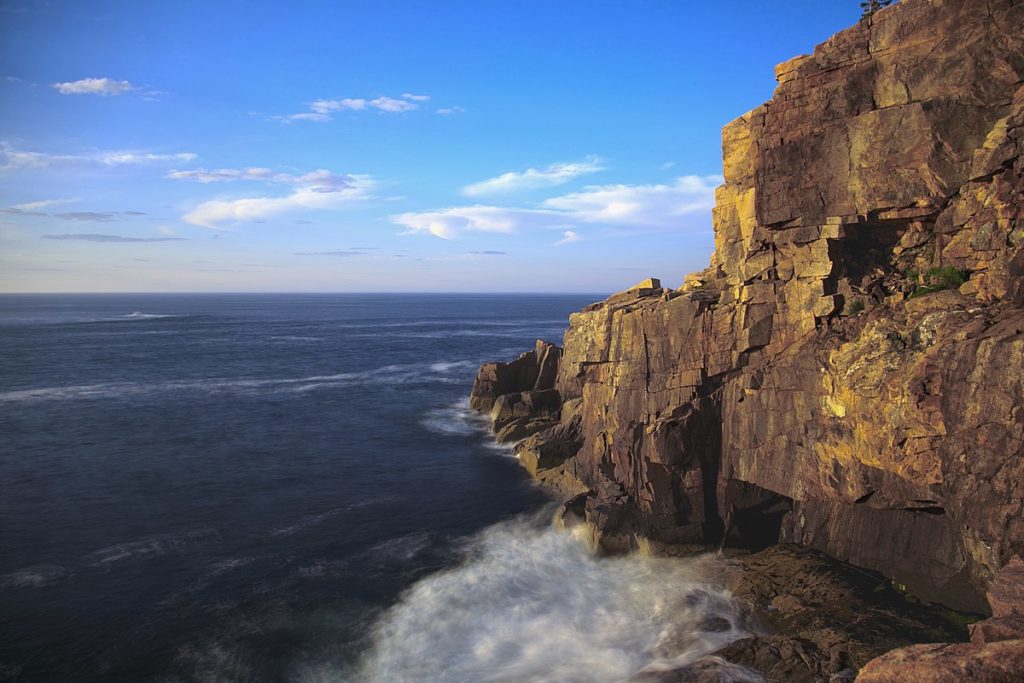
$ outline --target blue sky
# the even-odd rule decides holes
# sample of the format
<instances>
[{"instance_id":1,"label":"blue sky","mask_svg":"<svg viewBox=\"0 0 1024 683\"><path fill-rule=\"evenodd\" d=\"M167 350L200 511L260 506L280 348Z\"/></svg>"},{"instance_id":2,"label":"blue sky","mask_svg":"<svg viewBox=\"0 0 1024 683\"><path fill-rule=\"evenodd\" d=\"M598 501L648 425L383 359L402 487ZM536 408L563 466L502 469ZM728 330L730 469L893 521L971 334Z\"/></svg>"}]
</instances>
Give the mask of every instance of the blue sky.
<instances>
[{"instance_id":1,"label":"blue sky","mask_svg":"<svg viewBox=\"0 0 1024 683\"><path fill-rule=\"evenodd\" d=\"M860 17L855 0L706 3L655 1L377 2L0 2L0 291L499 291L612 292L650 275L677 286L686 273L704 268L712 248L710 209L721 172L720 127L771 97L774 64L804 52Z\"/></svg>"}]
</instances>

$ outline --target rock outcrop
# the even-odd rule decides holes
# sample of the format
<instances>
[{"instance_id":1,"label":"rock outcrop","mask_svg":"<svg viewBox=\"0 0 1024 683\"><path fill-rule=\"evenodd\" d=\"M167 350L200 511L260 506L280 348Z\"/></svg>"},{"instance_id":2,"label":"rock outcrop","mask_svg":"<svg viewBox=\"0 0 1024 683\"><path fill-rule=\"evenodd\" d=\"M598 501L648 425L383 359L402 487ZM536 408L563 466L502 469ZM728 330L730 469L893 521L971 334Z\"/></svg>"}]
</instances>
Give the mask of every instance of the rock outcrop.
<instances>
[{"instance_id":1,"label":"rock outcrop","mask_svg":"<svg viewBox=\"0 0 1024 683\"><path fill-rule=\"evenodd\" d=\"M985 594L999 570L1024 548L1024 4L1018 0L903 0L775 69L779 85L772 100L725 126L723 133L723 178L713 213L716 246L708 270L686 276L681 289L669 289L653 278L571 315L562 348L543 345L511 364L483 366L471 404L499 421L516 419L519 456L535 477L574 496L571 507L591 526L596 543L609 552L648 546L726 545L757 549L779 543L795 543L884 575L922 599L988 614ZM517 408L524 404L544 406L536 415Z\"/></svg>"},{"instance_id":2,"label":"rock outcrop","mask_svg":"<svg viewBox=\"0 0 1024 683\"><path fill-rule=\"evenodd\" d=\"M957 683L968 680L974 683L1015 683L1024 677L1024 561L1015 556L1000 572L987 595L993 617L970 626L971 642L916 645L891 651L869 662L861 670L857 679L858 683L904 683L908 681L923 683Z\"/></svg>"}]
</instances>

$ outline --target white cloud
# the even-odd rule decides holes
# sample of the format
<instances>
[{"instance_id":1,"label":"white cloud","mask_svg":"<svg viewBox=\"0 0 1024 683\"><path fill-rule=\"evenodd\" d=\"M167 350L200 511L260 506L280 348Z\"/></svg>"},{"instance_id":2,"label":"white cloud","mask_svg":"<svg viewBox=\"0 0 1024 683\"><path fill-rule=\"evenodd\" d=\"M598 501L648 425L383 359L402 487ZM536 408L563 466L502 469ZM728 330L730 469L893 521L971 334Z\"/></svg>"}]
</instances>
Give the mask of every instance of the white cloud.
<instances>
[{"instance_id":1,"label":"white cloud","mask_svg":"<svg viewBox=\"0 0 1024 683\"><path fill-rule=\"evenodd\" d=\"M585 225L596 225L622 230L682 230L708 227L711 221L704 222L714 204L714 188L723 181L720 176L682 176L670 184L589 186L581 191L547 199L536 208L516 208L480 205L399 214L391 217L392 222L406 227L408 233L428 233L444 239L455 239L465 232L490 232L511 234L533 229L562 229L562 245L581 239L574 227Z\"/></svg>"},{"instance_id":2,"label":"white cloud","mask_svg":"<svg viewBox=\"0 0 1024 683\"><path fill-rule=\"evenodd\" d=\"M183 162L192 161L197 158L197 154L189 152L166 154L159 154L140 152L107 152L99 155L99 159L102 163L110 166L144 164L154 162Z\"/></svg>"},{"instance_id":3,"label":"white cloud","mask_svg":"<svg viewBox=\"0 0 1024 683\"><path fill-rule=\"evenodd\" d=\"M561 246L580 241L582 238L578 233L572 230L567 230L563 232L563 238L553 243L553 246Z\"/></svg>"},{"instance_id":4,"label":"white cloud","mask_svg":"<svg viewBox=\"0 0 1024 683\"><path fill-rule=\"evenodd\" d=\"M663 163L662 163L660 167L663 170L668 170L672 168L676 165L676 161L667 161Z\"/></svg>"},{"instance_id":5,"label":"white cloud","mask_svg":"<svg viewBox=\"0 0 1024 683\"><path fill-rule=\"evenodd\" d=\"M566 183L579 176L604 170L600 159L595 156L589 156L579 162L555 163L542 169L530 168L521 172L508 172L496 177L462 187L462 193L471 197L556 186Z\"/></svg>"},{"instance_id":6,"label":"white cloud","mask_svg":"<svg viewBox=\"0 0 1024 683\"><path fill-rule=\"evenodd\" d=\"M252 167L240 169L224 169L208 170L204 169L184 170L172 170L165 177L177 180L191 180L206 184L217 182L227 182L243 180L279 183L308 188L323 192L328 192L352 187L357 182L354 176L335 174L323 169L300 175L277 173L268 168Z\"/></svg>"},{"instance_id":7,"label":"white cloud","mask_svg":"<svg viewBox=\"0 0 1024 683\"><path fill-rule=\"evenodd\" d=\"M136 89L129 81L123 80L119 81L108 78L85 78L77 81L53 83L52 87L65 95L86 95L115 96L130 92Z\"/></svg>"},{"instance_id":8,"label":"white cloud","mask_svg":"<svg viewBox=\"0 0 1024 683\"><path fill-rule=\"evenodd\" d=\"M78 199L68 198L60 198L58 199L50 199L24 203L12 206L12 208L24 211L36 211L51 206L75 202Z\"/></svg>"},{"instance_id":9,"label":"white cloud","mask_svg":"<svg viewBox=\"0 0 1024 683\"><path fill-rule=\"evenodd\" d=\"M243 180L266 180L274 176L273 171L267 168L252 167L241 169L226 169L208 170L204 169L182 170L170 170L165 177L177 180L192 180L202 183L207 183Z\"/></svg>"},{"instance_id":10,"label":"white cloud","mask_svg":"<svg viewBox=\"0 0 1024 683\"><path fill-rule=\"evenodd\" d=\"M273 117L277 120L287 123L298 121L325 122L332 121L332 113L345 110L358 111L373 109L387 113L401 113L419 109L420 103L430 99L429 95L418 95L406 93L399 98L380 96L371 99L363 98L349 98L317 99L309 104L309 111Z\"/></svg>"},{"instance_id":11,"label":"white cloud","mask_svg":"<svg viewBox=\"0 0 1024 683\"><path fill-rule=\"evenodd\" d=\"M452 115L458 113L464 113L466 110L459 106L453 106L449 107L444 107L436 109L436 113L442 115Z\"/></svg>"},{"instance_id":12,"label":"white cloud","mask_svg":"<svg viewBox=\"0 0 1024 683\"><path fill-rule=\"evenodd\" d=\"M299 210L315 210L332 209L367 198L373 186L372 178L361 175L338 176L325 171L318 171L302 176L286 176L288 180L269 179L274 182L285 182L295 187L291 194L275 197L253 197L234 199L219 199L203 202L182 217L184 221L204 228L219 229L240 223L261 221L282 214Z\"/></svg>"},{"instance_id":13,"label":"white cloud","mask_svg":"<svg viewBox=\"0 0 1024 683\"><path fill-rule=\"evenodd\" d=\"M714 191L716 186L722 182L721 176L697 176L691 175L677 178L674 183L650 185L607 185L586 187L582 191L544 200L542 205L546 208L560 211L572 216L576 221L622 227L646 227L669 228L680 225L680 218L695 213L709 211L714 205Z\"/></svg>"},{"instance_id":14,"label":"white cloud","mask_svg":"<svg viewBox=\"0 0 1024 683\"><path fill-rule=\"evenodd\" d=\"M543 225L550 223L552 227L561 217L555 212L542 210L520 209L479 205L474 206L456 207L424 212L410 212L390 217L392 222L407 227L407 233L425 232L443 239L454 239L464 232L514 233L525 227Z\"/></svg>"},{"instance_id":15,"label":"white cloud","mask_svg":"<svg viewBox=\"0 0 1024 683\"><path fill-rule=\"evenodd\" d=\"M97 165L111 167L169 162L187 162L197 158L197 154L186 152L165 154L137 151L105 151L82 154L55 154L15 149L7 143L0 141L0 173L24 170Z\"/></svg>"},{"instance_id":16,"label":"white cloud","mask_svg":"<svg viewBox=\"0 0 1024 683\"><path fill-rule=\"evenodd\" d=\"M48 214L41 212L41 209L56 205L71 203L79 200L72 198L62 198L60 199L52 199L29 202L13 205L8 207L0 208L0 213L8 214L34 216L44 216Z\"/></svg>"},{"instance_id":17,"label":"white cloud","mask_svg":"<svg viewBox=\"0 0 1024 683\"><path fill-rule=\"evenodd\" d=\"M302 112L300 113L273 117L277 120L288 123L296 121L327 122L333 120L328 114L315 112Z\"/></svg>"}]
</instances>

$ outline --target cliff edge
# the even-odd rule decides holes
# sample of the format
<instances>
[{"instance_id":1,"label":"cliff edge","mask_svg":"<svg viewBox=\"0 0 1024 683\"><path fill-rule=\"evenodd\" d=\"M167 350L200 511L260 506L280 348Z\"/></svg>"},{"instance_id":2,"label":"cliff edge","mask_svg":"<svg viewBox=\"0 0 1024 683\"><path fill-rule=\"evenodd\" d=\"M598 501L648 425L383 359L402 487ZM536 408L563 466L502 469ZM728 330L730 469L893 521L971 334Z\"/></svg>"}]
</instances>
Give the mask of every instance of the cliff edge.
<instances>
[{"instance_id":1,"label":"cliff edge","mask_svg":"<svg viewBox=\"0 0 1024 683\"><path fill-rule=\"evenodd\" d=\"M680 290L650 280L572 315L562 348L542 343L513 363L484 365L472 393L472 407L488 413L534 476L575 496L565 507L591 525L596 543L611 552L647 545L732 545L754 549L791 542L882 573L920 597L961 609L988 612L985 594L1001 567L1024 550L1024 4L1020 0L903 0L776 68L778 86L772 99L723 129L723 178L713 213L716 247L708 270L687 276Z\"/></svg>"}]
</instances>

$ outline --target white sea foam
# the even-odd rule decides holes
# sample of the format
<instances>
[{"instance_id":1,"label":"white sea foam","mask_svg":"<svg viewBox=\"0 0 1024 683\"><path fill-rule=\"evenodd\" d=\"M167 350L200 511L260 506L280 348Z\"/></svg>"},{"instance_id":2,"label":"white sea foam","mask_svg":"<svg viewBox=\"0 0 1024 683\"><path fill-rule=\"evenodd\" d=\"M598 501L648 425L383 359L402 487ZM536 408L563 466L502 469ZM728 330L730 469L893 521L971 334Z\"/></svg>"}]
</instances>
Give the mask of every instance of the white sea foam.
<instances>
[{"instance_id":1,"label":"white sea foam","mask_svg":"<svg viewBox=\"0 0 1024 683\"><path fill-rule=\"evenodd\" d=\"M448 436L468 436L485 432L487 427L487 417L470 410L466 402L457 403L432 409L421 419L420 424L428 430L435 433Z\"/></svg>"},{"instance_id":2,"label":"white sea foam","mask_svg":"<svg viewBox=\"0 0 1024 683\"><path fill-rule=\"evenodd\" d=\"M216 530L208 528L200 528L179 533L163 534L135 541L115 544L95 551L84 558L85 562L92 567L104 569L121 562L142 560L173 553L181 553L202 545L219 541L221 537Z\"/></svg>"},{"instance_id":3,"label":"white sea foam","mask_svg":"<svg viewBox=\"0 0 1024 683\"><path fill-rule=\"evenodd\" d=\"M523 338L560 339L564 331L563 326L546 328L533 326L501 327L495 329L451 328L433 331L405 331L389 333L388 337L407 339L453 339L469 337L506 338L519 339ZM353 338L375 338L379 336L379 332L370 332L363 334L348 335Z\"/></svg>"},{"instance_id":4,"label":"white sea foam","mask_svg":"<svg viewBox=\"0 0 1024 683\"><path fill-rule=\"evenodd\" d=\"M136 311L134 312L113 318L112 320L119 321L142 320L160 319L167 318L181 317L180 315L170 314L155 314Z\"/></svg>"},{"instance_id":5,"label":"white sea foam","mask_svg":"<svg viewBox=\"0 0 1024 683\"><path fill-rule=\"evenodd\" d=\"M466 561L457 568L430 576L414 585L393 608L383 615L373 630L373 647L355 673L343 672L340 679L387 683L462 683L467 681L589 683L623 681L640 671L682 667L743 636L730 595L711 583L718 560L712 557L669 560L636 557L596 558L572 535L520 520L489 528L470 546ZM338 671L322 666L305 668L301 678L308 681L340 680Z\"/></svg>"},{"instance_id":6,"label":"white sea foam","mask_svg":"<svg viewBox=\"0 0 1024 683\"><path fill-rule=\"evenodd\" d=\"M293 535L305 529L319 524L340 514L349 508L339 507L320 513L305 516L293 524L282 526L271 530L270 535L273 537L284 537Z\"/></svg>"},{"instance_id":7,"label":"white sea foam","mask_svg":"<svg viewBox=\"0 0 1024 683\"><path fill-rule=\"evenodd\" d=\"M482 447L488 450L506 457L518 458L514 451L515 442L501 443L493 438L491 438L481 443Z\"/></svg>"},{"instance_id":8,"label":"white sea foam","mask_svg":"<svg viewBox=\"0 0 1024 683\"><path fill-rule=\"evenodd\" d=\"M460 360L418 364L394 364L364 371L288 378L211 378L146 382L117 382L57 387L43 387L0 392L0 403L137 397L155 393L164 394L171 392L196 392L208 394L229 393L245 395L283 393L301 393L324 389L332 389L370 383L377 385L397 385L414 383L451 384L463 384L472 376L471 372L478 364L474 361Z\"/></svg>"},{"instance_id":9,"label":"white sea foam","mask_svg":"<svg viewBox=\"0 0 1024 683\"><path fill-rule=\"evenodd\" d=\"M27 588L38 588L50 585L67 576L70 572L64 567L59 565L43 564L23 568L0 577L0 587Z\"/></svg>"},{"instance_id":10,"label":"white sea foam","mask_svg":"<svg viewBox=\"0 0 1024 683\"><path fill-rule=\"evenodd\" d=\"M384 541L375 545L365 552L364 559L371 564L379 564L384 565L408 563L430 546L432 537L428 532L420 531Z\"/></svg>"}]
</instances>

